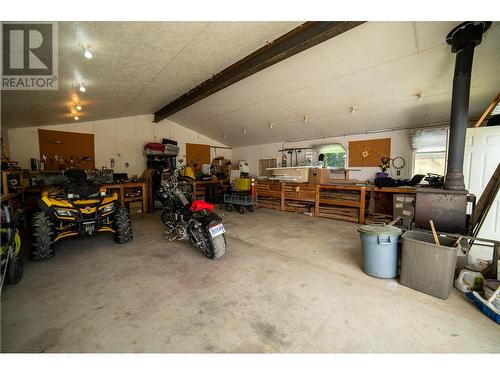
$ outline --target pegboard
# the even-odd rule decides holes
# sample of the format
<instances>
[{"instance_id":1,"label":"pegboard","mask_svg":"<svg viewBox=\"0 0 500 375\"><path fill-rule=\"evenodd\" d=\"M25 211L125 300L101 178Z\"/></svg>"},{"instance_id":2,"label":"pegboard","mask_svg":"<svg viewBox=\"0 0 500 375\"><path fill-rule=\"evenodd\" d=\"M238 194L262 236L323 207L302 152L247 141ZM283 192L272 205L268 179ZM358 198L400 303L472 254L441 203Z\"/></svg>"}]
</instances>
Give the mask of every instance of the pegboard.
<instances>
[{"instance_id":1,"label":"pegboard","mask_svg":"<svg viewBox=\"0 0 500 375\"><path fill-rule=\"evenodd\" d=\"M384 154L387 158L391 158L391 138L383 138L381 139L374 139L349 142L349 167L379 167L381 160ZM367 147L369 155L364 159L362 153Z\"/></svg>"}]
</instances>

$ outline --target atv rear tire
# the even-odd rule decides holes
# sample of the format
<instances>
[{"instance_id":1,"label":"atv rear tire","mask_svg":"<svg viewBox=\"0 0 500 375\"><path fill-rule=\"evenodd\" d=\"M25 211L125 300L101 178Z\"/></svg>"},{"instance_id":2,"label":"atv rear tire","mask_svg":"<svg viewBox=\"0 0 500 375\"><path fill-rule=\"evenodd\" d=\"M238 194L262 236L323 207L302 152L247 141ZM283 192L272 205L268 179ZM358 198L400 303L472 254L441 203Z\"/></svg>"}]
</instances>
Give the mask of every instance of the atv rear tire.
<instances>
[{"instance_id":1,"label":"atv rear tire","mask_svg":"<svg viewBox=\"0 0 500 375\"><path fill-rule=\"evenodd\" d=\"M115 234L115 242L120 244L132 241L133 237L132 228L130 217L128 212L126 208L119 208L115 215L115 219L114 224L116 233Z\"/></svg>"},{"instance_id":2,"label":"atv rear tire","mask_svg":"<svg viewBox=\"0 0 500 375\"><path fill-rule=\"evenodd\" d=\"M52 258L55 254L55 246L53 224L48 216L44 211L34 214L32 224L32 239L31 246L32 244L31 256L32 260L42 260Z\"/></svg>"}]
</instances>

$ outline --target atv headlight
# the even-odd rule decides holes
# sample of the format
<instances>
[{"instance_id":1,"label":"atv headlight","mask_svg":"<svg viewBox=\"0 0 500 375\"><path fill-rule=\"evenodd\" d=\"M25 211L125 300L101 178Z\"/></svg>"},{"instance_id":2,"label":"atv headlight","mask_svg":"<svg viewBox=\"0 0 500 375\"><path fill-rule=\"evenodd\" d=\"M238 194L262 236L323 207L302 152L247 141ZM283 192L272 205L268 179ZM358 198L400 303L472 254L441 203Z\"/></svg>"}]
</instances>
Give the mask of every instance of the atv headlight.
<instances>
[{"instance_id":1,"label":"atv headlight","mask_svg":"<svg viewBox=\"0 0 500 375\"><path fill-rule=\"evenodd\" d=\"M100 209L100 210L102 213L106 213L110 212L114 210L114 203L112 203L110 204L105 206Z\"/></svg>"},{"instance_id":2,"label":"atv headlight","mask_svg":"<svg viewBox=\"0 0 500 375\"><path fill-rule=\"evenodd\" d=\"M67 209L59 208L55 209L57 216L66 217L71 217L72 215L71 211Z\"/></svg>"}]
</instances>

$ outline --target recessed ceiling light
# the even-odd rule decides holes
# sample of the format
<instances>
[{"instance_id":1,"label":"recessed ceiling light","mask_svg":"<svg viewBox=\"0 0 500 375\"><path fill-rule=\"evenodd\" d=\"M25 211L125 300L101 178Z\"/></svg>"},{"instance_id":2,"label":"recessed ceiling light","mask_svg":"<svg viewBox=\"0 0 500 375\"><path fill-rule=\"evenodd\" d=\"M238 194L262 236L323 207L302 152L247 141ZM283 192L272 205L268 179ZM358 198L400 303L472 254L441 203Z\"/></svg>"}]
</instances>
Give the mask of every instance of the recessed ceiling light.
<instances>
[{"instance_id":1,"label":"recessed ceiling light","mask_svg":"<svg viewBox=\"0 0 500 375\"><path fill-rule=\"evenodd\" d=\"M83 84L80 84L79 90L81 91L79 92L85 92L86 90L86 89Z\"/></svg>"},{"instance_id":2,"label":"recessed ceiling light","mask_svg":"<svg viewBox=\"0 0 500 375\"><path fill-rule=\"evenodd\" d=\"M89 49L87 48L84 49L84 54L85 58L90 59L94 56L93 55Z\"/></svg>"},{"instance_id":3,"label":"recessed ceiling light","mask_svg":"<svg viewBox=\"0 0 500 375\"><path fill-rule=\"evenodd\" d=\"M76 107L77 110L79 111L83 110L82 109L81 105L77 104Z\"/></svg>"}]
</instances>

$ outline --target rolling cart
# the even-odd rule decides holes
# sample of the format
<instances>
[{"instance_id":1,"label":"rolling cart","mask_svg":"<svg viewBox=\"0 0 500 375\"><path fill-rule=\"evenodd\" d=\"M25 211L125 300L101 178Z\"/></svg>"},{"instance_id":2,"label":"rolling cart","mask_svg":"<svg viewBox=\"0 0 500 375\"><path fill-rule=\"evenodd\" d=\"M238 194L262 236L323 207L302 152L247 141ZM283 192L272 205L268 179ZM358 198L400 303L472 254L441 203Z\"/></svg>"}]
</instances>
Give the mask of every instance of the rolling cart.
<instances>
[{"instance_id":1,"label":"rolling cart","mask_svg":"<svg viewBox=\"0 0 500 375\"><path fill-rule=\"evenodd\" d=\"M254 186L254 180L252 177L251 184L251 190L239 190L229 189L224 195L224 202L226 206L226 210L230 212L235 208L242 214L246 213L245 212L245 208L250 212L254 212L254 207L256 202Z\"/></svg>"}]
</instances>

